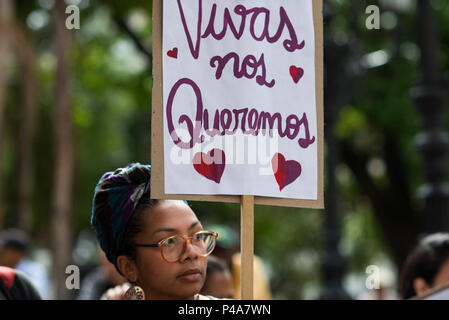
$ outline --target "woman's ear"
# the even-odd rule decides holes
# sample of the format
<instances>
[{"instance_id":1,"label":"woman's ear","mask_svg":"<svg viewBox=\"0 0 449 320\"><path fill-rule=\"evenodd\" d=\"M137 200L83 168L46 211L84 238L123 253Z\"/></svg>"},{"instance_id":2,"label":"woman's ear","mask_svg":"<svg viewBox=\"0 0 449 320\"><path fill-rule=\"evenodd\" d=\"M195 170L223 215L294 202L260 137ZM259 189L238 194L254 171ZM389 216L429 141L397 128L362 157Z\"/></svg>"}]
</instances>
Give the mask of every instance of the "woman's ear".
<instances>
[{"instance_id":1,"label":"woman's ear","mask_svg":"<svg viewBox=\"0 0 449 320\"><path fill-rule=\"evenodd\" d=\"M135 262L135 261L124 255L120 255L117 259L117 265L120 271L128 281L132 282L136 282L138 278L137 269Z\"/></svg>"},{"instance_id":2,"label":"woman's ear","mask_svg":"<svg viewBox=\"0 0 449 320\"><path fill-rule=\"evenodd\" d=\"M429 285L427 283L424 279L419 277L420 278L415 278L413 281L413 286L415 291L417 295L421 295L423 294L430 289Z\"/></svg>"}]
</instances>

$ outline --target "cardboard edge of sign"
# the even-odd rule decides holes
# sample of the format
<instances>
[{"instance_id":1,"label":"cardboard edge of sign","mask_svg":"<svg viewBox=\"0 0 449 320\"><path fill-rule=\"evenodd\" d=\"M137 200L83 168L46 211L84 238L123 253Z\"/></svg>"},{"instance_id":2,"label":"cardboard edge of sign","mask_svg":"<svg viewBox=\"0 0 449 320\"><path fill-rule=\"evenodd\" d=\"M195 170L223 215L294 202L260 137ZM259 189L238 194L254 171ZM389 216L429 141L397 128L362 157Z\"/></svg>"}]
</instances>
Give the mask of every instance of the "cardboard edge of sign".
<instances>
[{"instance_id":1,"label":"cardboard edge of sign","mask_svg":"<svg viewBox=\"0 0 449 320\"><path fill-rule=\"evenodd\" d=\"M151 191L151 198L156 199L165 199L214 202L241 203L241 195L186 195L166 194L164 184L164 153L160 152L163 148L163 99L162 54L162 30L163 26L162 22L163 12L162 1L153 1L153 78L152 101L152 111L151 156L152 164ZM254 196L254 204L263 205L318 209L324 209L324 119L323 76L323 5L322 1L313 1L313 6L315 37L315 60L316 82L316 91L318 158L318 195L317 200L302 200L266 197Z\"/></svg>"}]
</instances>

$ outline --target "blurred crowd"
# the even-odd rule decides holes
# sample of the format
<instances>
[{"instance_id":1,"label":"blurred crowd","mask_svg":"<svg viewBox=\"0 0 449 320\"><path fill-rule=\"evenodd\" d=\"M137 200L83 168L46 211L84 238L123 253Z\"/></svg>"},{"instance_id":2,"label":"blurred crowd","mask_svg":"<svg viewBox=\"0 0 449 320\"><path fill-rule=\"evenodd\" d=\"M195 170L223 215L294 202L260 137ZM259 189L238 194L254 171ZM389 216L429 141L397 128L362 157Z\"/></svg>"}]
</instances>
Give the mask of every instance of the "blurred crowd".
<instances>
[{"instance_id":1,"label":"blurred crowd","mask_svg":"<svg viewBox=\"0 0 449 320\"><path fill-rule=\"evenodd\" d=\"M367 290L356 298L360 300L388 300L425 298L432 299L431 294L437 291L444 292L445 288L449 288L449 233L437 233L423 237L417 244L402 267L398 281L396 281L393 273L387 270L380 273L376 286ZM32 241L25 232L17 229L8 229L0 232L0 299L54 299L50 274L49 266L37 259L33 259ZM214 225L209 228L218 231L221 235L213 253L208 258L206 280L201 291L202 295L228 299L240 299L240 258L238 234L232 229L223 225ZM96 245L91 243L96 249L95 265L82 266L84 276L74 298L84 300L117 299L117 288L128 287L127 281L106 258L104 253ZM259 300L267 300L272 299L270 281L265 264L260 257L255 256L254 263L254 299Z\"/></svg>"}]
</instances>

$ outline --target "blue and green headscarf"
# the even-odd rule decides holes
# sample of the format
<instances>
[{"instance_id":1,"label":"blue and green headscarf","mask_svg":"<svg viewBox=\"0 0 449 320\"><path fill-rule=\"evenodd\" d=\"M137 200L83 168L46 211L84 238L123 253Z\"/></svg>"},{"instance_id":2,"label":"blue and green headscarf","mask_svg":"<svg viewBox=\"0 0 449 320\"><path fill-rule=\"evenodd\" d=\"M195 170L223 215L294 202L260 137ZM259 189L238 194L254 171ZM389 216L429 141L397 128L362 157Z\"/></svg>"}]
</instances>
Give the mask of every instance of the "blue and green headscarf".
<instances>
[{"instance_id":1,"label":"blue and green headscarf","mask_svg":"<svg viewBox=\"0 0 449 320\"><path fill-rule=\"evenodd\" d=\"M117 267L116 261L120 250L127 225L135 212L135 210L143 196L150 197L151 166L138 163L123 168L119 168L113 172L108 172L103 175L96 186L93 200L91 222L95 230L100 245L109 261Z\"/></svg>"}]
</instances>

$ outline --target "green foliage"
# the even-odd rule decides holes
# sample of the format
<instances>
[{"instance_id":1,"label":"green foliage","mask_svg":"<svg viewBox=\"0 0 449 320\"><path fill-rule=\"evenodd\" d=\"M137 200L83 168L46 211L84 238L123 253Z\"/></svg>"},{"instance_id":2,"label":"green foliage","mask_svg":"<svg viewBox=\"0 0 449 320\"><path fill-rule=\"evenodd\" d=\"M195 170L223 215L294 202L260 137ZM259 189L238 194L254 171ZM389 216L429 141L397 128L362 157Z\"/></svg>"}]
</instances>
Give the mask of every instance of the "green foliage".
<instances>
[{"instance_id":1,"label":"green foliage","mask_svg":"<svg viewBox=\"0 0 449 320\"><path fill-rule=\"evenodd\" d=\"M75 129L76 155L73 231L76 236L81 230L90 228L91 202L95 185L103 172L134 162L148 163L150 159L152 62L139 51L129 37L121 31L114 19L118 16L123 18L133 29L144 44L151 50L152 29L151 24L152 1L144 0L120 1L93 0L82 12L81 30L73 32L73 46L71 51L73 124ZM361 57L376 52L389 56L384 65L364 70L362 90L340 110L334 133L341 139L353 143L373 160L376 185L388 185L389 177L381 169L384 156L380 145L388 134L398 138L401 157L404 161L409 188L413 193L422 182L420 163L414 144L414 138L419 130L419 116L408 92L417 79L416 31L414 6L403 12L397 12L389 5L395 1L351 1L333 0L335 18L325 27L331 39L341 45L349 44ZM255 251L265 262L270 272L274 297L291 299L316 298L322 285L320 278L320 263L323 253L323 211L256 206L255 215ZM53 135L52 128L56 64L50 23L38 29L29 29L27 19L32 12L46 10L38 6L38 1L16 1L18 21L29 32L38 50L39 102L38 125L34 141L35 160L34 164L33 231L37 244L49 245L53 165ZM336 173L341 195L339 206L343 219L343 239L340 247L350 273L363 275L367 265L376 263L379 257L388 256L390 244L386 243L366 195L361 192L355 178L346 166L341 163ZM17 196L17 139L20 126L20 80L17 67L8 88L10 93L6 113L7 126L2 163L6 186L12 186L5 191L7 220L9 225L14 225L15 203ZM240 217L238 204L192 202L192 207L206 226L212 224L227 224L239 231ZM364 29L365 9L368 4L377 4L383 9L396 12L397 24L395 28L372 31ZM446 0L433 1L437 8L441 41L441 67L447 71L449 67L449 6ZM449 129L449 118L446 113L446 124Z\"/></svg>"}]
</instances>

